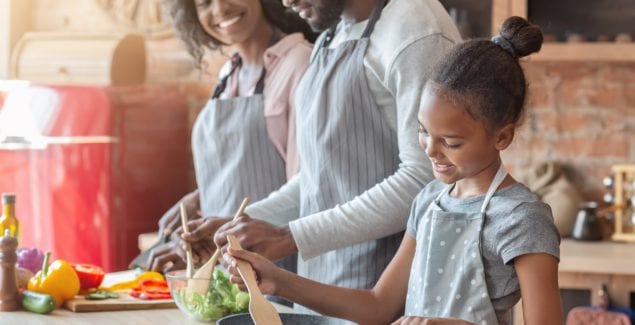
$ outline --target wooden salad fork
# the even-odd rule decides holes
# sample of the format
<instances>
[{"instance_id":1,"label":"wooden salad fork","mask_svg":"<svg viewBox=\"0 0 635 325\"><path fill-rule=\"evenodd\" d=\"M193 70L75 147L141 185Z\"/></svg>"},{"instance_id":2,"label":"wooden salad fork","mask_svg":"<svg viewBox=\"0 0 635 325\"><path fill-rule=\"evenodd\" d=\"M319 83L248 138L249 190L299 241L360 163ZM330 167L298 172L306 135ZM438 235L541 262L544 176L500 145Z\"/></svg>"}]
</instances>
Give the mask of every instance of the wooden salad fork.
<instances>
[{"instance_id":1,"label":"wooden salad fork","mask_svg":"<svg viewBox=\"0 0 635 325\"><path fill-rule=\"evenodd\" d=\"M205 296L208 290L210 283L209 279L211 279L213 275L213 271L216 265L221 254L220 248L216 248L215 252L211 258L193 274L193 280L188 283L188 292L195 292L203 296ZM249 198L245 197L236 213L233 218L233 220L237 220L242 214L244 210L249 202ZM204 280L208 279L208 281Z\"/></svg>"},{"instance_id":2,"label":"wooden salad fork","mask_svg":"<svg viewBox=\"0 0 635 325\"><path fill-rule=\"evenodd\" d=\"M256 325L282 325L282 322L278 313L272 303L267 300L259 289L256 278L256 274L251 265L247 262L240 260L236 260L238 271L246 286L249 294L249 311L253 320ZM227 236L229 247L236 249L241 249L240 243L238 241L232 234Z\"/></svg>"}]
</instances>

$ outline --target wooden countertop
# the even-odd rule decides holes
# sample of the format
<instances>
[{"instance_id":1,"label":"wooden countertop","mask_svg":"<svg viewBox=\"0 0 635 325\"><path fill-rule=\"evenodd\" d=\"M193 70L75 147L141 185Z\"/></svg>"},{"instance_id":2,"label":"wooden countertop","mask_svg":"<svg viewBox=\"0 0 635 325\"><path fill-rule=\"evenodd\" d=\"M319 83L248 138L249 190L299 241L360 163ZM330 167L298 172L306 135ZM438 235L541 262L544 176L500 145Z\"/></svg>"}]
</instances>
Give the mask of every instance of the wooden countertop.
<instances>
[{"instance_id":1,"label":"wooden countertop","mask_svg":"<svg viewBox=\"0 0 635 325\"><path fill-rule=\"evenodd\" d=\"M635 243L621 243L609 241L591 242L586 242L569 239L563 239L561 243L561 258L559 268L560 272L605 274L628 275L635 275Z\"/></svg>"},{"instance_id":2,"label":"wooden countertop","mask_svg":"<svg viewBox=\"0 0 635 325\"><path fill-rule=\"evenodd\" d=\"M62 308L58 308L51 313L46 315L42 315L21 310L9 312L0 312L0 325L18 324L39 325L83 325L88 324L92 325L109 324L129 324L142 325L173 324L178 325L199 324L203 323L188 319L178 308L137 310L123 311L91 312L80 312L76 313ZM107 286L117 282L134 278L134 271L121 271L107 274L102 285ZM294 312L293 308L274 303L274 305L279 312L283 312L290 313Z\"/></svg>"},{"instance_id":3,"label":"wooden countertop","mask_svg":"<svg viewBox=\"0 0 635 325\"><path fill-rule=\"evenodd\" d=\"M76 313L63 309L57 309L47 315L41 315L21 310L12 312L0 312L0 324L57 325L83 325L88 324L92 325L109 324L127 324L144 325L171 324L178 325L197 324L199 325L203 323L188 319L179 309L166 309L143 310L127 311L93 312ZM291 308L274 303L274 305L279 312L294 312Z\"/></svg>"}]
</instances>

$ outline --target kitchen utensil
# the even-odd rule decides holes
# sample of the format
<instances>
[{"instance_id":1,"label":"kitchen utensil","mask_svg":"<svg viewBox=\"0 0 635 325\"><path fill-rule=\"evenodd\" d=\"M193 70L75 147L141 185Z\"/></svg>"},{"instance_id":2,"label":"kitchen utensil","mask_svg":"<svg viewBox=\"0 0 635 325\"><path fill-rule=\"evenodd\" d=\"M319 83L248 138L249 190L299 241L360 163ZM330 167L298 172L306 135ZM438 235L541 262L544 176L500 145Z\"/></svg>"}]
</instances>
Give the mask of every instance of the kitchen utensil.
<instances>
[{"instance_id":1,"label":"kitchen utensil","mask_svg":"<svg viewBox=\"0 0 635 325\"><path fill-rule=\"evenodd\" d=\"M576 217L576 220L571 234L572 238L579 240L594 241L602 239L599 222L596 211L598 206L596 202L586 202L581 207Z\"/></svg>"},{"instance_id":2,"label":"kitchen utensil","mask_svg":"<svg viewBox=\"0 0 635 325\"><path fill-rule=\"evenodd\" d=\"M240 260L236 261L238 271L244 282L249 294L249 310L253 320L256 325L270 325L283 324L274 306L270 302L266 300L259 288L256 279L256 275L251 265L247 262ZM233 235L228 235L227 237L230 248L241 249L240 243L238 241Z\"/></svg>"},{"instance_id":3,"label":"kitchen utensil","mask_svg":"<svg viewBox=\"0 0 635 325\"><path fill-rule=\"evenodd\" d=\"M193 278L193 269L192 252L190 244L186 244L186 274L188 278ZM182 226L184 234L189 234L188 223L188 218L184 203L180 202L180 210Z\"/></svg>"},{"instance_id":4,"label":"kitchen utensil","mask_svg":"<svg viewBox=\"0 0 635 325\"><path fill-rule=\"evenodd\" d=\"M220 248L217 248L215 252L211 258L200 268L194 273L193 278L198 279L211 279L212 273L217 262L220 256ZM207 283L198 280L188 283L188 292L196 292L204 296L208 289L209 281ZM232 219L235 220L240 217L243 213L250 199L246 197L242 202L238 210Z\"/></svg>"},{"instance_id":5,"label":"kitchen utensil","mask_svg":"<svg viewBox=\"0 0 635 325\"><path fill-rule=\"evenodd\" d=\"M324 325L339 324L339 319L317 315L290 313L280 313L279 315L284 325ZM253 324L250 314L244 313L242 314L238 314L227 316L218 320L215 324L219 325L246 325Z\"/></svg>"}]
</instances>

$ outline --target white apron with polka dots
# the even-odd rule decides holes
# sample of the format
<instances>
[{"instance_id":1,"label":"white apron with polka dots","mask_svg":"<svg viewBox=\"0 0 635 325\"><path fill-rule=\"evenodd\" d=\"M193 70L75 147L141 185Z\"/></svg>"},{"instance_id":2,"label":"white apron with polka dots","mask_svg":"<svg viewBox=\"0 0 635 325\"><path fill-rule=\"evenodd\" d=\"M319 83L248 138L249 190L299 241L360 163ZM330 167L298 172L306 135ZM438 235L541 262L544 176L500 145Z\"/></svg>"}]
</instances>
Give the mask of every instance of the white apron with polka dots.
<instances>
[{"instance_id":1,"label":"white apron with polka dots","mask_svg":"<svg viewBox=\"0 0 635 325\"><path fill-rule=\"evenodd\" d=\"M468 214L445 211L439 206L440 198L450 192L454 185L450 185L432 202L419 222L416 238L416 251L409 280L405 312L405 316L440 317L453 317L480 324L494 325L499 323L489 296L486 283L481 251L481 238L486 208L492 196L507 174L502 164L487 192L480 212Z\"/></svg>"}]
</instances>

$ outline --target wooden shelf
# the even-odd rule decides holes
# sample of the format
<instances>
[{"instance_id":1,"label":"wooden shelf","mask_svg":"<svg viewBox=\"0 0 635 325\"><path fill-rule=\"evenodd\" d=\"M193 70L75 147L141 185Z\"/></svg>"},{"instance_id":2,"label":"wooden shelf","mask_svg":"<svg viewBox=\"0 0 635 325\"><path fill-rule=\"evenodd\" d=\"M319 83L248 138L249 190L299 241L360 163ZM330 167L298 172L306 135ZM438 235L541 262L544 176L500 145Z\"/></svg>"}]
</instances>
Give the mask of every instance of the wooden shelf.
<instances>
[{"instance_id":1,"label":"wooden shelf","mask_svg":"<svg viewBox=\"0 0 635 325\"><path fill-rule=\"evenodd\" d=\"M528 59L531 61L560 61L583 62L595 61L610 62L622 62L635 61L635 43L592 42L587 43L547 43L543 44L541 51Z\"/></svg>"}]
</instances>

